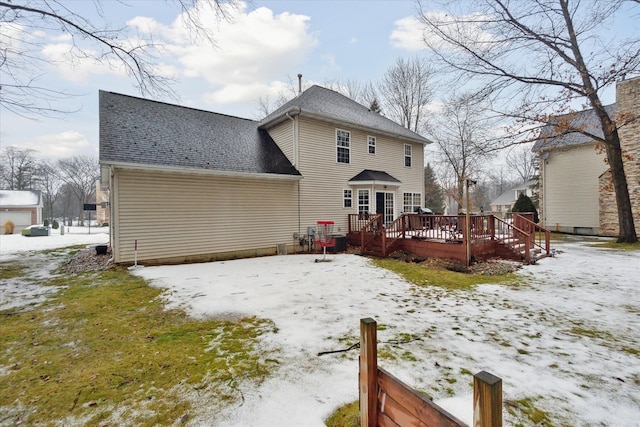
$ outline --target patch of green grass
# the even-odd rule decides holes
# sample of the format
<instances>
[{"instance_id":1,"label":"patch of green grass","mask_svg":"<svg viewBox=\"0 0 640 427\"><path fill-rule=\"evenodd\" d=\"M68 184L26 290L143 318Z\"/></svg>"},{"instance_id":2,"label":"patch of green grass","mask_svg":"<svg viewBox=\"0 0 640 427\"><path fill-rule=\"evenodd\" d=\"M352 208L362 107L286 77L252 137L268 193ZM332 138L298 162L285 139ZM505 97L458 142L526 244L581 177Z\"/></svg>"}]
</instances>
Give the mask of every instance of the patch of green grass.
<instances>
[{"instance_id":1,"label":"patch of green grass","mask_svg":"<svg viewBox=\"0 0 640 427\"><path fill-rule=\"evenodd\" d=\"M532 424L536 426L541 425L548 427L553 427L548 413L536 407L535 404L534 399L530 398L525 398L518 400L505 400L504 404L508 412L519 418L523 416L530 420Z\"/></svg>"},{"instance_id":2,"label":"patch of green grass","mask_svg":"<svg viewBox=\"0 0 640 427\"><path fill-rule=\"evenodd\" d=\"M359 401L354 401L356 402L349 403L342 406L337 409L326 419L325 423L327 427L359 427L360 425Z\"/></svg>"},{"instance_id":3,"label":"patch of green grass","mask_svg":"<svg viewBox=\"0 0 640 427\"><path fill-rule=\"evenodd\" d=\"M24 276L24 271L26 266L13 263L4 263L0 265L0 279L10 279Z\"/></svg>"},{"instance_id":4,"label":"patch of green grass","mask_svg":"<svg viewBox=\"0 0 640 427\"><path fill-rule=\"evenodd\" d=\"M390 270L400 275L408 281L419 286L436 286L451 290L468 289L478 284L493 283L498 283L508 281L512 281L516 278L516 274L508 274L493 276L478 275L455 272L444 269L435 268L415 263L409 263L399 260L386 258L372 260L376 266Z\"/></svg>"},{"instance_id":5,"label":"patch of green grass","mask_svg":"<svg viewBox=\"0 0 640 427\"><path fill-rule=\"evenodd\" d=\"M594 339L599 339L609 341L614 341L613 336L608 332L595 329L588 329L583 327L575 326L570 329L570 333L577 335L586 337Z\"/></svg>"},{"instance_id":6,"label":"patch of green grass","mask_svg":"<svg viewBox=\"0 0 640 427\"><path fill-rule=\"evenodd\" d=\"M53 425L60 419L82 419L85 425L99 425L119 417L135 425L146 426L174 423L192 409L188 394L196 392L206 395L210 402L230 402L240 398L243 381L263 381L277 364L277 356L258 351L258 340L261 335L275 332L272 321L252 317L234 321L222 319L194 320L179 310L166 310L161 299L161 290L148 286L146 282L123 269L96 273L54 277L47 284L64 287L50 299L32 310L1 317L0 330L0 372L4 371L0 385L0 407L18 412L23 424Z\"/></svg>"},{"instance_id":7,"label":"patch of green grass","mask_svg":"<svg viewBox=\"0 0 640 427\"><path fill-rule=\"evenodd\" d=\"M620 251L640 251L640 241L633 243L617 243L615 239L611 239L613 240L609 240L591 244L588 246L599 248L603 248L612 249Z\"/></svg>"}]
</instances>

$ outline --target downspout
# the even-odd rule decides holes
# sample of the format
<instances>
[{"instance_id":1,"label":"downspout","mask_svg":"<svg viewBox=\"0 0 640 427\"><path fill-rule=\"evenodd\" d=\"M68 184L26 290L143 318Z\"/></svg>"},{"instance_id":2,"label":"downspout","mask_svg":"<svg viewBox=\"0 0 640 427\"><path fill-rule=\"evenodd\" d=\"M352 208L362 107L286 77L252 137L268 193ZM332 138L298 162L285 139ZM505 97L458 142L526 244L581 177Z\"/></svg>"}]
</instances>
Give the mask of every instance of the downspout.
<instances>
[{"instance_id":1,"label":"downspout","mask_svg":"<svg viewBox=\"0 0 640 427\"><path fill-rule=\"evenodd\" d=\"M113 262L115 258L116 251L114 243L115 228L114 219L115 218L114 211L114 192L114 169L113 165L109 165L109 183L108 187L109 195L108 193L109 209L109 246L111 246L111 251L112 253L109 262Z\"/></svg>"},{"instance_id":2,"label":"downspout","mask_svg":"<svg viewBox=\"0 0 640 427\"><path fill-rule=\"evenodd\" d=\"M297 170L298 164L298 132L297 125L298 123L295 117L292 117L288 111L284 114L292 121L292 136L293 148L292 161L293 165ZM302 234L301 233L301 198L300 179L297 182L297 203L298 225L298 235ZM300 114L300 109L296 115L296 116Z\"/></svg>"}]
</instances>

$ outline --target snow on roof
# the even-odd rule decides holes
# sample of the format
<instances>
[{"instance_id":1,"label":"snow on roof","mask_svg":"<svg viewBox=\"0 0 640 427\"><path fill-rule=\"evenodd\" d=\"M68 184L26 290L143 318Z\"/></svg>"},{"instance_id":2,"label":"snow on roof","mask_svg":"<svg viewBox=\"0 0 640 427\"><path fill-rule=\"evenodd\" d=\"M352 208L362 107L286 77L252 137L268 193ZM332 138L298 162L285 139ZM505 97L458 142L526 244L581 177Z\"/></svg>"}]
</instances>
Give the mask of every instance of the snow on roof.
<instances>
[{"instance_id":1,"label":"snow on roof","mask_svg":"<svg viewBox=\"0 0 640 427\"><path fill-rule=\"evenodd\" d=\"M39 206L41 205L41 192L36 190L28 190L24 191L18 190L0 190L0 206L5 207L16 207Z\"/></svg>"}]
</instances>

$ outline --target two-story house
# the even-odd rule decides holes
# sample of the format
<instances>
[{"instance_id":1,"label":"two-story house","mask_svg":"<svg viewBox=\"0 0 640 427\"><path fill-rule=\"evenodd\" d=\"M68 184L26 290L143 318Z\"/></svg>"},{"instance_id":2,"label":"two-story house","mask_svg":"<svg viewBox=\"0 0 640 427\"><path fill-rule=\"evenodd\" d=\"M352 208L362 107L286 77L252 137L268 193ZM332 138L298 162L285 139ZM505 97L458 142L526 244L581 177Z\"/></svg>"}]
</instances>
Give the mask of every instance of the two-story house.
<instances>
[{"instance_id":1,"label":"two-story house","mask_svg":"<svg viewBox=\"0 0 640 427\"><path fill-rule=\"evenodd\" d=\"M619 233L617 208L610 170L604 150L594 139L584 133L603 137L601 125L593 110L589 109L556 117L554 121L563 125L558 127L551 124L543 127L532 151L539 156L540 170L539 174L541 219L544 226L553 231L591 235L614 236ZM616 82L616 103L605 107L617 124L624 161L624 167L636 228L640 222L640 120L637 115L640 110L640 77ZM583 132L571 131L566 129L577 129Z\"/></svg>"},{"instance_id":2,"label":"two-story house","mask_svg":"<svg viewBox=\"0 0 640 427\"><path fill-rule=\"evenodd\" d=\"M346 234L349 213L381 213L388 223L403 212L413 212L423 201L424 146L428 140L336 92L315 85L259 122L241 118L102 91L100 95L100 160L103 185L108 183L111 214L111 245L115 262L132 262L135 256L141 262L180 262L190 260L209 260L271 254L280 246L297 251L300 237L319 220L333 220L335 234Z\"/></svg>"}]
</instances>

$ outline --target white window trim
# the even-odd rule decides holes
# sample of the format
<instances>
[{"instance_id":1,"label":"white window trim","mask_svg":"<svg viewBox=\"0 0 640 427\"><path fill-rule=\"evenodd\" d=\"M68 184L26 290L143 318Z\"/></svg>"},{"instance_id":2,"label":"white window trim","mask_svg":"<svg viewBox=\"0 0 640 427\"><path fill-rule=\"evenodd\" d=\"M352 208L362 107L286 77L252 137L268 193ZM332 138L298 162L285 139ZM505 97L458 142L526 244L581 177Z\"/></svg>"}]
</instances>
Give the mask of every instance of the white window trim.
<instances>
[{"instance_id":1,"label":"white window trim","mask_svg":"<svg viewBox=\"0 0 640 427\"><path fill-rule=\"evenodd\" d=\"M404 152L403 163L405 167L409 167L409 168L413 166L412 155L412 145L410 144L404 144ZM406 165L407 161L407 158L409 158L409 161L410 165L408 166ZM409 153L407 156L407 146L409 149Z\"/></svg>"},{"instance_id":2,"label":"white window trim","mask_svg":"<svg viewBox=\"0 0 640 427\"><path fill-rule=\"evenodd\" d=\"M353 209L353 190L351 189L343 189L343 200L342 207L346 209ZM350 206L345 206L345 204L346 200L350 200ZM348 191L350 195L349 197L346 197L346 192Z\"/></svg>"},{"instance_id":3,"label":"white window trim","mask_svg":"<svg viewBox=\"0 0 640 427\"><path fill-rule=\"evenodd\" d=\"M371 155L376 155L377 153L377 138L374 136L368 135L367 138L367 153ZM371 147L373 147L373 154L370 150ZM373 142L373 144L370 143Z\"/></svg>"},{"instance_id":4,"label":"white window trim","mask_svg":"<svg viewBox=\"0 0 640 427\"><path fill-rule=\"evenodd\" d=\"M336 163L343 164L350 164L351 162L351 131L346 130L342 129L336 128L335 134L336 148ZM346 147L339 145L338 144L338 132L344 132L348 134L348 144L350 144ZM347 150L348 154L348 162L343 162L338 160L338 149L341 148Z\"/></svg>"},{"instance_id":5,"label":"white window trim","mask_svg":"<svg viewBox=\"0 0 640 427\"><path fill-rule=\"evenodd\" d=\"M360 207L365 205L361 205L360 202L360 192L366 192L367 196L368 204L365 206L367 206L367 211L362 213L370 213L371 211L371 193L369 189L358 189L357 192L357 204L356 204L358 211L358 213L361 213L360 211Z\"/></svg>"},{"instance_id":6,"label":"white window trim","mask_svg":"<svg viewBox=\"0 0 640 427\"><path fill-rule=\"evenodd\" d=\"M417 207L422 207L423 203L423 197L422 193L416 192L402 192L402 204L403 202L402 208L404 213L414 213L414 209ZM410 195L411 200L411 204L405 204L405 195ZM407 210L407 206L411 206L409 210ZM417 200L415 199L417 195Z\"/></svg>"}]
</instances>

